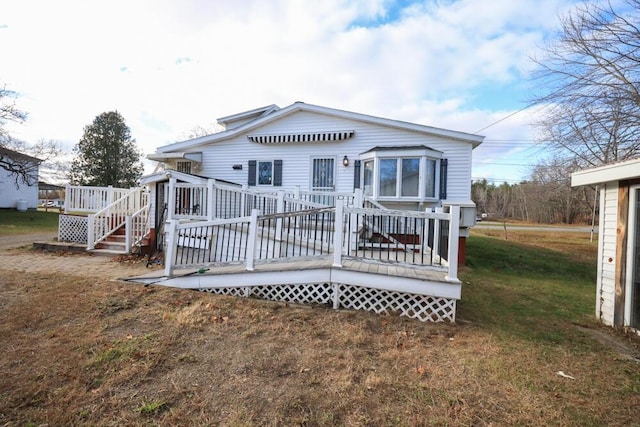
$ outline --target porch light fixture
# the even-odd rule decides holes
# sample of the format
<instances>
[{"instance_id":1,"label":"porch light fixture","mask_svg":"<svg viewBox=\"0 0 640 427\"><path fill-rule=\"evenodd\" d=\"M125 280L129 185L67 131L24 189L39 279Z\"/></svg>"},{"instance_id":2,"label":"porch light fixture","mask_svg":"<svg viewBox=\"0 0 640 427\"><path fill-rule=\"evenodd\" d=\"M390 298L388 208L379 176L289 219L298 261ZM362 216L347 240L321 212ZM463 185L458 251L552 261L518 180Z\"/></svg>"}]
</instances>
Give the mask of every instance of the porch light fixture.
<instances>
[{"instance_id":1,"label":"porch light fixture","mask_svg":"<svg viewBox=\"0 0 640 427\"><path fill-rule=\"evenodd\" d=\"M348 167L349 165L349 160L347 156L348 155L345 155L342 161L343 166Z\"/></svg>"}]
</instances>

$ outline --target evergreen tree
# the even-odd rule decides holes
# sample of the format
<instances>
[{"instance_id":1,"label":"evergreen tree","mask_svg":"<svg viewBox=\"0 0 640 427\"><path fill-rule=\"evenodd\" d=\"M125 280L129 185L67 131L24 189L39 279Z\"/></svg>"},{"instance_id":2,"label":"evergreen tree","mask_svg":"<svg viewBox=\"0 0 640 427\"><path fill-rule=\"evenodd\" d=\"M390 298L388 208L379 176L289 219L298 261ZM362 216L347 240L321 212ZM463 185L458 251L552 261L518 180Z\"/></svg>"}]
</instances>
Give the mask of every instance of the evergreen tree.
<instances>
[{"instance_id":1,"label":"evergreen tree","mask_svg":"<svg viewBox=\"0 0 640 427\"><path fill-rule=\"evenodd\" d=\"M136 185L143 171L143 165L141 161L142 153L138 149L123 118L117 111L101 113L94 120L92 124L85 127L83 136L74 149L74 157L71 167L70 180L73 185L101 186L112 186L122 188L128 188Z\"/></svg>"}]
</instances>

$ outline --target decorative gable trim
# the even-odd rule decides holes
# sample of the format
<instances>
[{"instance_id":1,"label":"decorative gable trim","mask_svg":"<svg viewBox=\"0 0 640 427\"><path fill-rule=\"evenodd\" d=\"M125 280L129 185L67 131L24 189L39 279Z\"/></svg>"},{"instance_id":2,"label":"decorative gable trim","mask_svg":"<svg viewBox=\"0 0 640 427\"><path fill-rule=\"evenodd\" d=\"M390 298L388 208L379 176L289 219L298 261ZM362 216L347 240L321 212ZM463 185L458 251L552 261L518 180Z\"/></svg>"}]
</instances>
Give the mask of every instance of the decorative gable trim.
<instances>
[{"instance_id":1,"label":"decorative gable trim","mask_svg":"<svg viewBox=\"0 0 640 427\"><path fill-rule=\"evenodd\" d=\"M355 133L355 130L337 130L333 131L324 131L297 133L275 134L253 134L246 136L250 141L255 143L264 144L289 143L323 142L328 141L340 141L352 138Z\"/></svg>"}]
</instances>

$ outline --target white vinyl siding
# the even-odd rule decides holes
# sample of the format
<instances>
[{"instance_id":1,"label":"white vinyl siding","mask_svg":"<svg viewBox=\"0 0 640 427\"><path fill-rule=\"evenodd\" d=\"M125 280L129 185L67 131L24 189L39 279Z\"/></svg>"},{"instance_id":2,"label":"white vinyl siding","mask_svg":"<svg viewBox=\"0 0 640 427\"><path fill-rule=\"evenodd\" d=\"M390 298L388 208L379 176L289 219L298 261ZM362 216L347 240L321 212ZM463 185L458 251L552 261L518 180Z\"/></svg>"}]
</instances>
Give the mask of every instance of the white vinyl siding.
<instances>
[{"instance_id":1,"label":"white vinyl siding","mask_svg":"<svg viewBox=\"0 0 640 427\"><path fill-rule=\"evenodd\" d=\"M443 152L443 158L447 158L449 166L448 171L447 202L470 203L471 163L471 144L463 141L449 140L439 136L433 136L407 130L388 127L309 112L297 112L249 132L262 134L308 132L336 129L354 129L354 137L345 140L322 142L262 144L250 142L245 134L223 141L202 147L203 159L201 175L243 184L247 183L247 162L251 159L283 159L282 188L292 188L299 185L302 190L310 190L313 186L311 169L311 159L318 157L334 157L341 160L345 155L351 160L349 167L344 167L341 161L335 163L335 192L353 192L354 160L359 159L360 155L376 146L406 146L425 145L435 150ZM232 169L233 164L243 164L243 170Z\"/></svg>"},{"instance_id":2,"label":"white vinyl siding","mask_svg":"<svg viewBox=\"0 0 640 427\"><path fill-rule=\"evenodd\" d=\"M600 195L600 210L601 208L599 231L599 238L602 242L599 244L598 265L597 289L596 308L596 315L600 318L602 322L608 325L613 325L614 319L615 286L616 262L617 221L618 201L618 182L607 183L601 190Z\"/></svg>"}]
</instances>

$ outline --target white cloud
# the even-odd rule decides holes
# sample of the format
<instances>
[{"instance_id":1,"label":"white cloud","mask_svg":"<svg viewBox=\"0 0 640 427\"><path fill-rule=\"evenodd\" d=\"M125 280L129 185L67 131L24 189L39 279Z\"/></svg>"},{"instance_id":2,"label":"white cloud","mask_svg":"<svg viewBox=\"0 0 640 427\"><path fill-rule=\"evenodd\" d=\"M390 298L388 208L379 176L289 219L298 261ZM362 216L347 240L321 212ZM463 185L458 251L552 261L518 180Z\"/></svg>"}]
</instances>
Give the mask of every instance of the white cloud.
<instances>
[{"instance_id":1,"label":"white cloud","mask_svg":"<svg viewBox=\"0 0 640 427\"><path fill-rule=\"evenodd\" d=\"M531 66L528 57L556 27L557 16L572 4L571 0L514 1L506 0L419 1L398 13L393 2L330 0L311 2L294 0L221 2L185 1L124 1L96 2L29 0L3 4L0 16L0 43L3 47L2 82L22 94L18 105L31 114L27 125L11 127L15 136L32 142L44 138L75 144L88 124L101 112L117 109L123 115L139 145L147 153L175 139L197 125L209 127L217 117L273 103L284 106L298 100L338 108L471 132L511 113L507 110L494 111L487 103L487 85L505 86L522 82ZM531 131L521 114L489 130L484 135L505 135L513 139L529 139ZM514 155L514 150L487 145L476 155L497 158ZM524 93L513 93L512 104L518 109Z\"/></svg>"}]
</instances>

